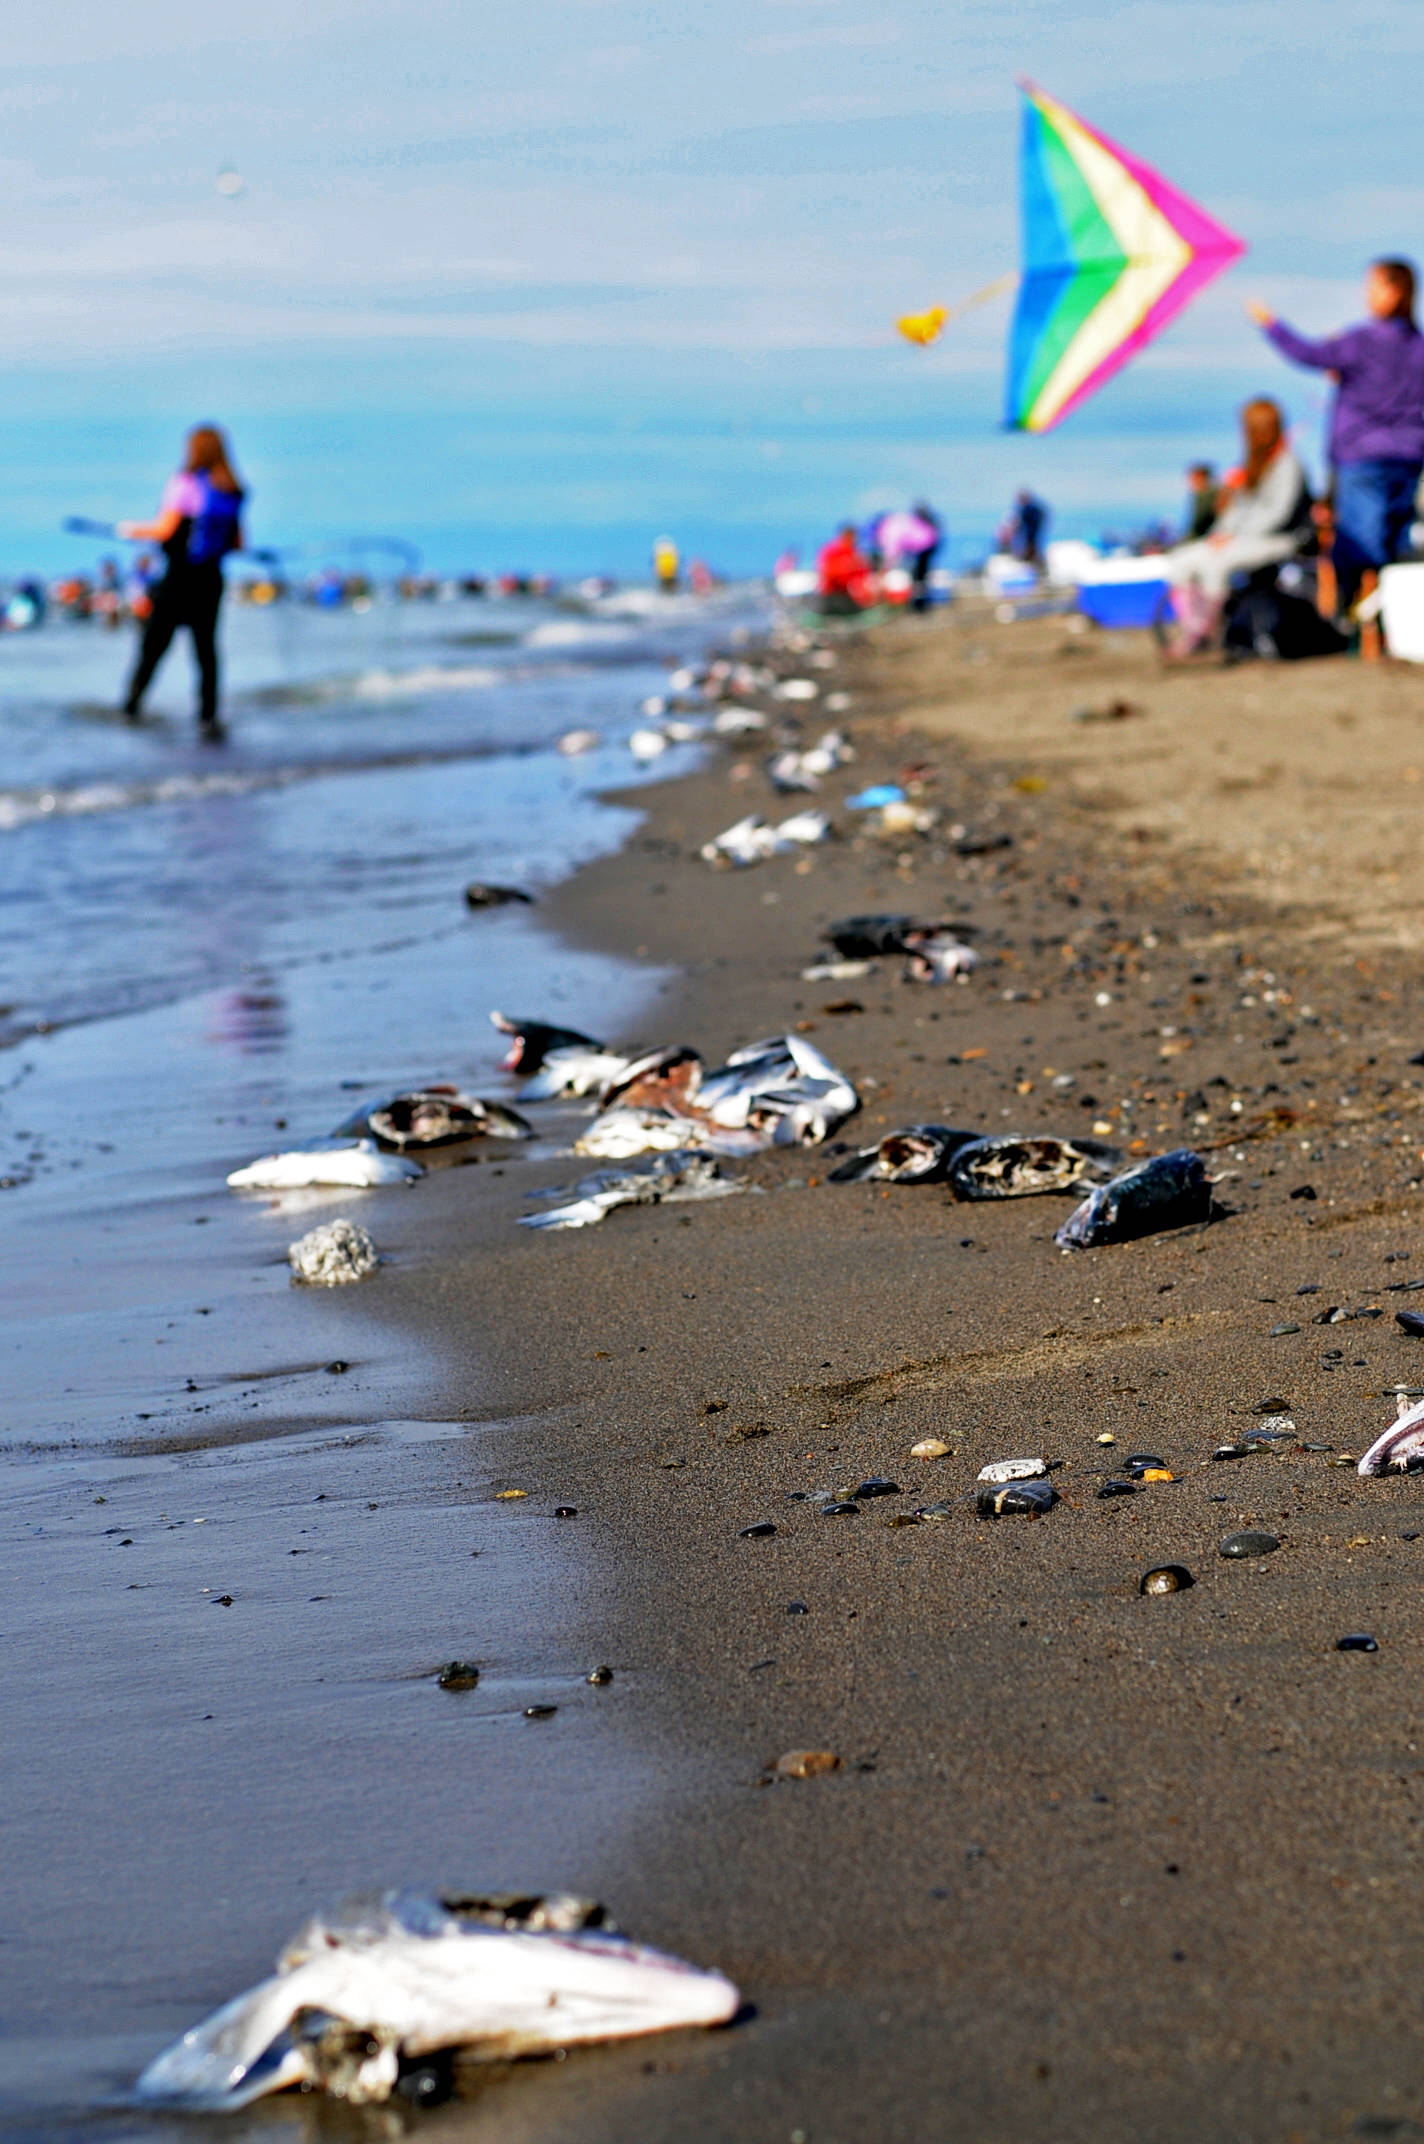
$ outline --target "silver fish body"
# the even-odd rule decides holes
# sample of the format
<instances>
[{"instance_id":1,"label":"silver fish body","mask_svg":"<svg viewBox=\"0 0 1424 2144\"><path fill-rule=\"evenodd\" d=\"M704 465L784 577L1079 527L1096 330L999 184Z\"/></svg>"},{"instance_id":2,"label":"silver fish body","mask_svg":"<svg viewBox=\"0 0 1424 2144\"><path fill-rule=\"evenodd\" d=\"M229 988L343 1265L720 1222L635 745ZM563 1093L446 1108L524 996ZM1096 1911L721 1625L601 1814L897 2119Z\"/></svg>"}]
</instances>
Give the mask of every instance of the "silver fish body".
<instances>
[{"instance_id":1,"label":"silver fish body","mask_svg":"<svg viewBox=\"0 0 1424 2144\"><path fill-rule=\"evenodd\" d=\"M312 1147L267 1155L227 1175L227 1186L236 1190L279 1190L313 1187L371 1188L418 1179L423 1173L418 1164L400 1155L381 1152L372 1139L320 1142Z\"/></svg>"},{"instance_id":2,"label":"silver fish body","mask_svg":"<svg viewBox=\"0 0 1424 2144\"><path fill-rule=\"evenodd\" d=\"M728 2020L740 2000L732 1983L596 1925L562 1925L560 1912L501 1923L481 1902L395 1891L362 1900L302 1930L269 1978L214 2012L155 2059L138 2079L137 2094L144 2101L201 2111L236 2110L267 2094L296 2086L321 2089L356 2104L387 2099L406 2060L453 2048L476 2060L501 2060L591 2042Z\"/></svg>"},{"instance_id":3,"label":"silver fish body","mask_svg":"<svg viewBox=\"0 0 1424 2144\"><path fill-rule=\"evenodd\" d=\"M570 1201L549 1212L520 1216L520 1225L539 1229L579 1227L598 1224L612 1209L623 1205L695 1201L728 1195L744 1188L722 1178L719 1164L713 1156L684 1147L640 1156L623 1167L594 1171L571 1185L528 1194L538 1198L558 1198Z\"/></svg>"}]
</instances>

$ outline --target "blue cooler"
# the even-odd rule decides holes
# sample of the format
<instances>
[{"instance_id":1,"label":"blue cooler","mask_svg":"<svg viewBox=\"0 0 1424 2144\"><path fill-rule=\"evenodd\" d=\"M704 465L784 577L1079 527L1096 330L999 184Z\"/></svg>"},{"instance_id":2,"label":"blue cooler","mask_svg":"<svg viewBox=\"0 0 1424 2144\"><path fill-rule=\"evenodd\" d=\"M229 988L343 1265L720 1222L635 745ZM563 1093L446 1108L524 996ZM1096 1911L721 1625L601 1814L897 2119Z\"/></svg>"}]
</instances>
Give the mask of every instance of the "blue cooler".
<instances>
[{"instance_id":1,"label":"blue cooler","mask_svg":"<svg viewBox=\"0 0 1424 2144\"><path fill-rule=\"evenodd\" d=\"M1162 555L1152 557L1108 559L1082 570L1077 585L1078 608L1102 627L1148 629L1168 608L1169 587Z\"/></svg>"}]
</instances>

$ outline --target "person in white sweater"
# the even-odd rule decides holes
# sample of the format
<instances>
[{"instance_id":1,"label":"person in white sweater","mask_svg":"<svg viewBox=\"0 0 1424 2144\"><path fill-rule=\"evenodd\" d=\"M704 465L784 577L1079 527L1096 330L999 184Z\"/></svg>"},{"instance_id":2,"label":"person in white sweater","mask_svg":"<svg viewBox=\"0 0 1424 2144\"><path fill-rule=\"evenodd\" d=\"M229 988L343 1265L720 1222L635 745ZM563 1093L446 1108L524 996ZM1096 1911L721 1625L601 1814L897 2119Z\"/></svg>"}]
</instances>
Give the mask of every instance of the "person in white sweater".
<instances>
[{"instance_id":1,"label":"person in white sweater","mask_svg":"<svg viewBox=\"0 0 1424 2144\"><path fill-rule=\"evenodd\" d=\"M1283 414L1276 402L1260 397L1245 404L1241 416L1245 459L1222 483L1217 517L1207 536L1175 547L1166 562L1183 654L1213 645L1232 576L1285 560L1299 551L1310 532L1311 497L1304 469L1287 440Z\"/></svg>"}]
</instances>

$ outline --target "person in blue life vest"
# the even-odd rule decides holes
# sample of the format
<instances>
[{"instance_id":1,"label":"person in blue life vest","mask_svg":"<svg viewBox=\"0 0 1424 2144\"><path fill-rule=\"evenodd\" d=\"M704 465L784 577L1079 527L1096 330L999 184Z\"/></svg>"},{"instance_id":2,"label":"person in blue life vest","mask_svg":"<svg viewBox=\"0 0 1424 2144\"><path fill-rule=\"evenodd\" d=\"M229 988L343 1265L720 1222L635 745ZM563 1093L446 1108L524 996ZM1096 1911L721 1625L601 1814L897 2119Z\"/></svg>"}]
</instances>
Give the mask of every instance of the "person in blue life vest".
<instances>
[{"instance_id":1,"label":"person in blue life vest","mask_svg":"<svg viewBox=\"0 0 1424 2144\"><path fill-rule=\"evenodd\" d=\"M123 706L128 720L139 720L144 694L178 630L185 627L192 638L200 681L200 730L206 738L220 738L217 624L224 588L222 560L243 546L241 519L245 493L232 468L226 438L217 427L203 424L189 433L183 465L165 487L157 516L150 522L124 522L117 525L120 537L160 544L167 562L163 578L155 585L138 657Z\"/></svg>"}]
</instances>

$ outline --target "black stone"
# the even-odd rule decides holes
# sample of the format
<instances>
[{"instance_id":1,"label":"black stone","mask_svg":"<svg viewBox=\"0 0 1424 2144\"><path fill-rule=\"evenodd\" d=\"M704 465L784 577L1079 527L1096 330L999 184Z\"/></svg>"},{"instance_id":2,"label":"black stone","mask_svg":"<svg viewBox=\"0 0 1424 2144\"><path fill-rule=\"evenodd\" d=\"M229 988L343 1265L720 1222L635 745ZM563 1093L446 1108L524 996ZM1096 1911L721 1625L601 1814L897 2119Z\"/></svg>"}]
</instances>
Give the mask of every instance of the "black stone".
<instances>
[{"instance_id":1,"label":"black stone","mask_svg":"<svg viewBox=\"0 0 1424 2144\"><path fill-rule=\"evenodd\" d=\"M953 1516L953 1508L948 1502L936 1502L927 1506L917 1507L915 1516L923 1522L933 1524L941 1523Z\"/></svg>"},{"instance_id":2,"label":"black stone","mask_svg":"<svg viewBox=\"0 0 1424 2144\"><path fill-rule=\"evenodd\" d=\"M1395 1313L1395 1322L1406 1333L1412 1336L1424 1336L1424 1314L1407 1310L1402 1310Z\"/></svg>"},{"instance_id":3,"label":"black stone","mask_svg":"<svg viewBox=\"0 0 1424 2144\"><path fill-rule=\"evenodd\" d=\"M853 1501L845 1500L826 1503L821 1508L820 1516L850 1516L859 1515L860 1506Z\"/></svg>"},{"instance_id":4,"label":"black stone","mask_svg":"<svg viewBox=\"0 0 1424 2144\"><path fill-rule=\"evenodd\" d=\"M397 2095L413 2105L422 2108L434 2108L452 2098L455 2088L453 2054L447 2050L439 2050L401 2066L394 2089Z\"/></svg>"},{"instance_id":5,"label":"black stone","mask_svg":"<svg viewBox=\"0 0 1424 2144\"><path fill-rule=\"evenodd\" d=\"M578 1517L578 1511L576 1507L562 1505L555 1508L554 1515L558 1519L572 1519Z\"/></svg>"},{"instance_id":6,"label":"black stone","mask_svg":"<svg viewBox=\"0 0 1424 2144\"><path fill-rule=\"evenodd\" d=\"M531 905L534 897L521 889L480 882L474 882L466 886L464 894L465 904L472 909L480 909L513 903Z\"/></svg>"},{"instance_id":7,"label":"black stone","mask_svg":"<svg viewBox=\"0 0 1424 2144\"><path fill-rule=\"evenodd\" d=\"M1343 1652L1361 1652L1370 1653L1377 1652L1379 1648L1376 1640L1370 1633L1358 1633L1343 1636L1336 1641L1336 1650Z\"/></svg>"},{"instance_id":8,"label":"black stone","mask_svg":"<svg viewBox=\"0 0 1424 2144\"><path fill-rule=\"evenodd\" d=\"M1128 1469L1137 1467L1166 1468L1167 1462L1158 1455L1144 1452L1135 1452L1127 1455L1125 1464Z\"/></svg>"},{"instance_id":9,"label":"black stone","mask_svg":"<svg viewBox=\"0 0 1424 2144\"><path fill-rule=\"evenodd\" d=\"M1293 1200L1315 1201L1318 1195L1313 1185L1309 1184L1303 1184L1293 1189L1288 1196Z\"/></svg>"},{"instance_id":10,"label":"black stone","mask_svg":"<svg viewBox=\"0 0 1424 2144\"><path fill-rule=\"evenodd\" d=\"M325 1367L327 1374L343 1374L349 1369L349 1365L346 1361L337 1359L329 1363Z\"/></svg>"},{"instance_id":11,"label":"black stone","mask_svg":"<svg viewBox=\"0 0 1424 2144\"><path fill-rule=\"evenodd\" d=\"M871 1477L861 1483L854 1492L855 1498L868 1498L901 1494L900 1486L891 1479L880 1477Z\"/></svg>"},{"instance_id":12,"label":"black stone","mask_svg":"<svg viewBox=\"0 0 1424 2144\"><path fill-rule=\"evenodd\" d=\"M1277 1324L1269 1329L1268 1337L1282 1337L1296 1334L1301 1331L1300 1325L1294 1322L1286 1321Z\"/></svg>"},{"instance_id":13,"label":"black stone","mask_svg":"<svg viewBox=\"0 0 1424 2144\"><path fill-rule=\"evenodd\" d=\"M805 1602L795 1600L787 1604L785 1612L789 1615L804 1615L809 1613L809 1608Z\"/></svg>"},{"instance_id":14,"label":"black stone","mask_svg":"<svg viewBox=\"0 0 1424 2144\"><path fill-rule=\"evenodd\" d=\"M739 1538L767 1538L775 1535L777 1531L775 1523L765 1520L743 1528L739 1530Z\"/></svg>"},{"instance_id":15,"label":"black stone","mask_svg":"<svg viewBox=\"0 0 1424 2144\"><path fill-rule=\"evenodd\" d=\"M539 1720L554 1716L558 1709L556 1705L550 1704L536 1704L524 1708L524 1716L531 1720Z\"/></svg>"},{"instance_id":16,"label":"black stone","mask_svg":"<svg viewBox=\"0 0 1424 2144\"><path fill-rule=\"evenodd\" d=\"M1050 1482L1041 1478L1000 1484L981 1485L976 1495L976 1508L979 1518L996 1519L1002 1516L1020 1515L1033 1518L1048 1512L1057 1501L1057 1494Z\"/></svg>"},{"instance_id":17,"label":"black stone","mask_svg":"<svg viewBox=\"0 0 1424 2144\"><path fill-rule=\"evenodd\" d=\"M1281 1545L1278 1538L1268 1532L1248 1530L1225 1536L1221 1543L1219 1552L1222 1557L1235 1560L1256 1558L1277 1551Z\"/></svg>"},{"instance_id":18,"label":"black stone","mask_svg":"<svg viewBox=\"0 0 1424 2144\"><path fill-rule=\"evenodd\" d=\"M1139 1494L1138 1485L1133 1481L1120 1479L1108 1479L1099 1488L1097 1495L1100 1500Z\"/></svg>"},{"instance_id":19,"label":"black stone","mask_svg":"<svg viewBox=\"0 0 1424 2144\"><path fill-rule=\"evenodd\" d=\"M480 1670L477 1664L453 1659L438 1671L437 1682L442 1689L455 1692L462 1692L474 1689L479 1681Z\"/></svg>"},{"instance_id":20,"label":"black stone","mask_svg":"<svg viewBox=\"0 0 1424 2144\"><path fill-rule=\"evenodd\" d=\"M590 1685L602 1687L611 1683L614 1678L614 1671L608 1665L601 1665L594 1668L585 1679Z\"/></svg>"},{"instance_id":21,"label":"black stone","mask_svg":"<svg viewBox=\"0 0 1424 2144\"><path fill-rule=\"evenodd\" d=\"M1234 1460L1247 1456L1248 1447L1240 1443L1225 1444L1215 1449L1211 1455L1212 1461L1227 1461Z\"/></svg>"}]
</instances>

